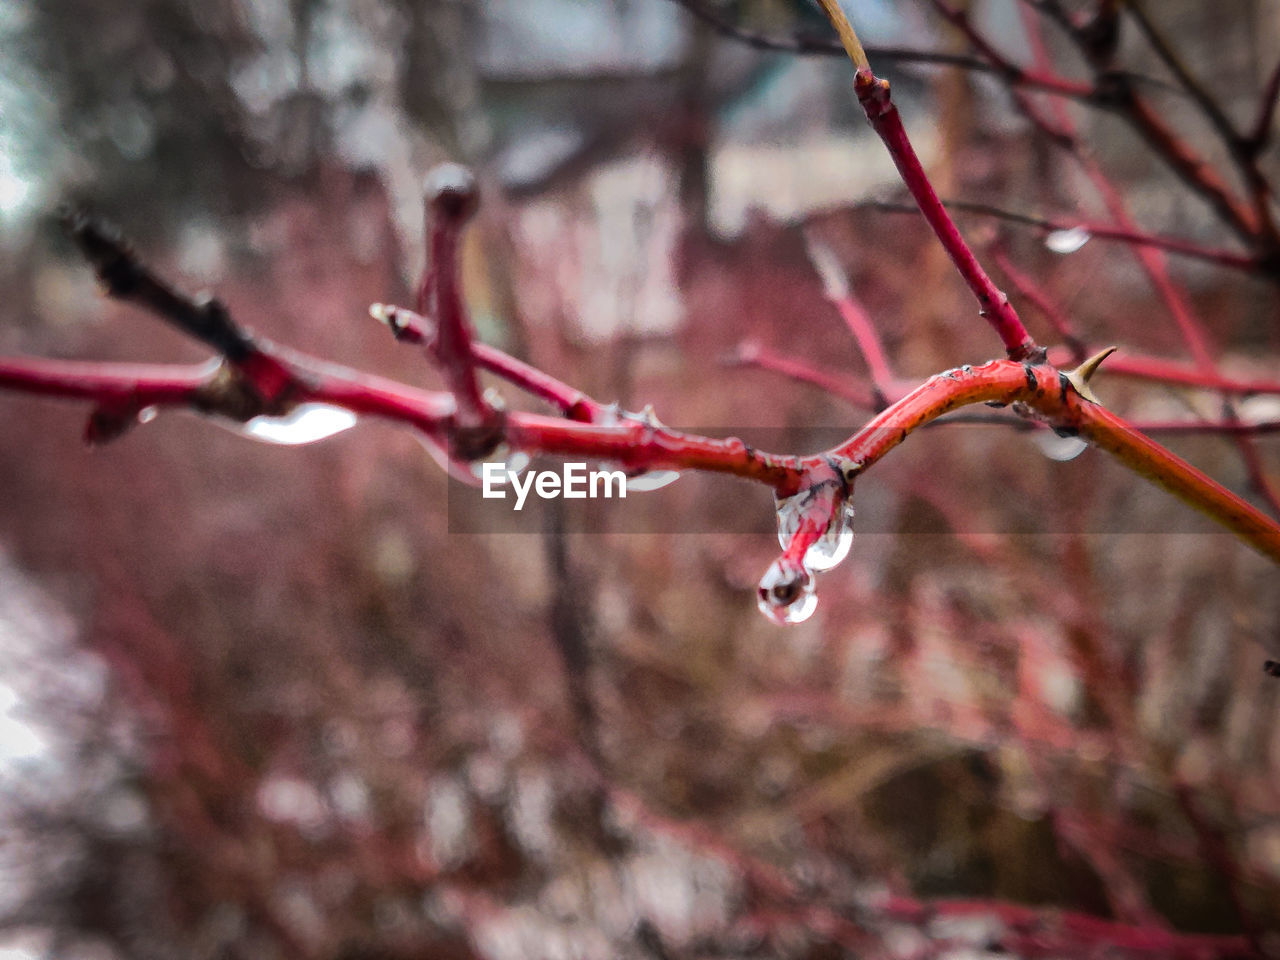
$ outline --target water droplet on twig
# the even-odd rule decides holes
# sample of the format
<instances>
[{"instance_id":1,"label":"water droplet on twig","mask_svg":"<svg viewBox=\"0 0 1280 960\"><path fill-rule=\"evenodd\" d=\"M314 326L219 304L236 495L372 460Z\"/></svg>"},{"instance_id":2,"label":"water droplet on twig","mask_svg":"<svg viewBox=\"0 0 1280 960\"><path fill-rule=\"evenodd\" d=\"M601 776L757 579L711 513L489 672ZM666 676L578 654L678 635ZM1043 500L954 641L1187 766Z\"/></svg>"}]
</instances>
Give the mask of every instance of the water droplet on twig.
<instances>
[{"instance_id":1,"label":"water droplet on twig","mask_svg":"<svg viewBox=\"0 0 1280 960\"><path fill-rule=\"evenodd\" d=\"M671 470L653 470L640 473L633 476L628 476L626 483L627 492L646 492L660 489L673 483L680 478L680 472Z\"/></svg>"},{"instance_id":2,"label":"water droplet on twig","mask_svg":"<svg viewBox=\"0 0 1280 960\"><path fill-rule=\"evenodd\" d=\"M1069 461L1077 457L1088 447L1088 443L1077 436L1064 436L1056 433L1051 430L1035 430L1033 437L1034 441L1042 453L1051 460L1062 462Z\"/></svg>"},{"instance_id":3,"label":"water droplet on twig","mask_svg":"<svg viewBox=\"0 0 1280 960\"><path fill-rule=\"evenodd\" d=\"M835 567L846 558L851 549L853 537L852 523L854 512L851 500L846 497L835 511L824 533L807 551L803 562L813 572L825 572ZM788 548L812 502L813 491L804 491L799 494L777 501L778 540L784 550Z\"/></svg>"},{"instance_id":4,"label":"water droplet on twig","mask_svg":"<svg viewBox=\"0 0 1280 960\"><path fill-rule=\"evenodd\" d=\"M818 603L814 587L814 580L810 571L803 566L785 557L780 557L767 569L758 586L758 605L761 612L778 624L793 624L805 621L815 612Z\"/></svg>"},{"instance_id":5,"label":"water droplet on twig","mask_svg":"<svg viewBox=\"0 0 1280 960\"><path fill-rule=\"evenodd\" d=\"M1084 246L1092 236L1088 229L1080 225L1052 231L1046 235L1044 241L1045 245L1050 251L1060 254L1068 254L1076 252Z\"/></svg>"},{"instance_id":6,"label":"water droplet on twig","mask_svg":"<svg viewBox=\"0 0 1280 960\"><path fill-rule=\"evenodd\" d=\"M259 416L249 420L239 429L244 435L265 442L286 445L300 445L319 441L335 435L355 426L358 418L351 411L326 404L311 403L300 405L284 416L278 417Z\"/></svg>"}]
</instances>

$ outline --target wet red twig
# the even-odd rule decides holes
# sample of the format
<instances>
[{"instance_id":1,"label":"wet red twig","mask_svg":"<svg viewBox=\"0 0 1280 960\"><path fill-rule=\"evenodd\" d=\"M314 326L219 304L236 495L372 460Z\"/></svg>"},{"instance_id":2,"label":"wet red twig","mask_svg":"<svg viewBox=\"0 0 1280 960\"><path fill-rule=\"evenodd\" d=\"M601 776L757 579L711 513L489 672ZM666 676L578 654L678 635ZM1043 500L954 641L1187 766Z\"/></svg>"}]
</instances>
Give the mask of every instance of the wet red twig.
<instances>
[{"instance_id":1,"label":"wet red twig","mask_svg":"<svg viewBox=\"0 0 1280 960\"><path fill-rule=\"evenodd\" d=\"M867 68L856 71L854 90L869 121L886 146L908 190L977 301L980 313L998 334L1010 359L1019 361L1038 357L1039 349L1005 294L999 290L979 262L940 200L921 164L890 95L889 84L876 76Z\"/></svg>"}]
</instances>

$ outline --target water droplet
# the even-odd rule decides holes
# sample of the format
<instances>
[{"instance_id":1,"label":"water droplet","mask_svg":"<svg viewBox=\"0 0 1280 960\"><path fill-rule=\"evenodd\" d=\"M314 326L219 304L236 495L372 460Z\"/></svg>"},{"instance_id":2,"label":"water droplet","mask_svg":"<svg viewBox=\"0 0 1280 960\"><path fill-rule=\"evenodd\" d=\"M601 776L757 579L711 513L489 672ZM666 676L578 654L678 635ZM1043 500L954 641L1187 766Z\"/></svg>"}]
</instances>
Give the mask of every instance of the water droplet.
<instances>
[{"instance_id":1,"label":"water droplet","mask_svg":"<svg viewBox=\"0 0 1280 960\"><path fill-rule=\"evenodd\" d=\"M761 612L778 624L793 624L805 621L813 614L817 606L817 598L814 588L814 579L810 571L800 564L785 557L780 557L767 569L758 586L758 605Z\"/></svg>"},{"instance_id":2,"label":"water droplet","mask_svg":"<svg viewBox=\"0 0 1280 960\"><path fill-rule=\"evenodd\" d=\"M472 476L477 480L482 479L484 463L501 463L509 474L520 475L527 468L531 461L529 455L522 450L512 451L508 444L502 443L486 458L468 463L467 467ZM508 482L508 476L504 475L500 482L504 483Z\"/></svg>"},{"instance_id":3,"label":"water droplet","mask_svg":"<svg viewBox=\"0 0 1280 960\"><path fill-rule=\"evenodd\" d=\"M147 406L138 411L137 417L138 423L145 424L151 422L158 416L158 408L154 406Z\"/></svg>"},{"instance_id":4,"label":"water droplet","mask_svg":"<svg viewBox=\"0 0 1280 960\"><path fill-rule=\"evenodd\" d=\"M841 505L832 519L822 537L809 548L804 559L805 565L816 573L832 569L844 560L850 552L853 539L852 521L854 514L852 503L846 499Z\"/></svg>"},{"instance_id":5,"label":"water droplet","mask_svg":"<svg viewBox=\"0 0 1280 960\"><path fill-rule=\"evenodd\" d=\"M1062 462L1070 461L1078 456L1088 447L1088 443L1077 436L1062 436L1057 434L1052 430L1037 430L1034 434L1034 441L1042 453L1051 460Z\"/></svg>"},{"instance_id":6,"label":"water droplet","mask_svg":"<svg viewBox=\"0 0 1280 960\"><path fill-rule=\"evenodd\" d=\"M355 426L357 419L356 415L345 409L324 404L311 403L298 406L287 415L280 417L255 417L243 425L242 432L246 435L261 441L285 445L297 445L310 443L325 439Z\"/></svg>"},{"instance_id":7,"label":"water droplet","mask_svg":"<svg viewBox=\"0 0 1280 960\"><path fill-rule=\"evenodd\" d=\"M628 493L639 491L642 492L658 490L675 482L680 476L680 472L669 470L654 470L627 477L626 489Z\"/></svg>"},{"instance_id":8,"label":"water droplet","mask_svg":"<svg viewBox=\"0 0 1280 960\"><path fill-rule=\"evenodd\" d=\"M1078 225L1069 228L1052 231L1046 235L1044 242L1046 247L1053 252L1060 254L1068 254L1076 252L1084 246L1091 237L1091 233L1084 226Z\"/></svg>"},{"instance_id":9,"label":"water droplet","mask_svg":"<svg viewBox=\"0 0 1280 960\"><path fill-rule=\"evenodd\" d=\"M846 498L835 510L825 532L807 551L804 558L804 565L814 572L824 572L833 568L845 559L850 551L853 537L852 522L854 511L851 500ZM816 507L814 500L819 496L830 498L838 495L832 487L824 487L806 491L777 501L778 538L782 549L787 550L805 514Z\"/></svg>"},{"instance_id":10,"label":"water droplet","mask_svg":"<svg viewBox=\"0 0 1280 960\"><path fill-rule=\"evenodd\" d=\"M472 462L451 455L445 443L438 437L423 433L416 433L417 438L430 454L433 460L454 479L471 486L477 486L483 481L485 463L495 463L503 465L505 469L519 475L528 467L531 461L529 455L521 450L512 451L508 444L502 443L487 457ZM497 482L501 484L508 482L507 474L501 474Z\"/></svg>"}]
</instances>

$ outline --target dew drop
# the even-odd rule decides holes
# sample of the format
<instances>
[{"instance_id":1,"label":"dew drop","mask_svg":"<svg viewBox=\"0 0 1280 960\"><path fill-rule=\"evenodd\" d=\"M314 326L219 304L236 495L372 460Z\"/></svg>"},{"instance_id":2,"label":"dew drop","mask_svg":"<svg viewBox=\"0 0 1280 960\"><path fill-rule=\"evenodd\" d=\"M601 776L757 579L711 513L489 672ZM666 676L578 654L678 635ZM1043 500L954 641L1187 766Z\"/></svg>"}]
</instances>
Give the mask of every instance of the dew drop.
<instances>
[{"instance_id":1,"label":"dew drop","mask_svg":"<svg viewBox=\"0 0 1280 960\"><path fill-rule=\"evenodd\" d=\"M1044 242L1046 247L1053 252L1060 254L1068 254L1076 252L1084 246L1092 236L1086 227L1078 225L1069 228L1052 231L1046 235Z\"/></svg>"},{"instance_id":2,"label":"dew drop","mask_svg":"<svg viewBox=\"0 0 1280 960\"><path fill-rule=\"evenodd\" d=\"M627 477L626 488L628 493L639 491L644 492L661 489L675 482L680 476L680 472L669 470L654 470Z\"/></svg>"},{"instance_id":3,"label":"dew drop","mask_svg":"<svg viewBox=\"0 0 1280 960\"><path fill-rule=\"evenodd\" d=\"M478 486L483 481L485 463L501 464L505 470L520 475L531 463L529 455L521 450L513 451L508 444L502 443L486 458L470 461L451 455L445 442L435 436L424 433L416 433L417 438L440 468L446 471L452 478L470 486ZM497 483L501 485L509 482L508 473L499 473Z\"/></svg>"},{"instance_id":4,"label":"dew drop","mask_svg":"<svg viewBox=\"0 0 1280 960\"><path fill-rule=\"evenodd\" d=\"M814 587L814 579L810 571L786 557L780 557L767 569L758 586L758 608L774 622L782 625L800 623L812 616L818 603Z\"/></svg>"},{"instance_id":5,"label":"dew drop","mask_svg":"<svg viewBox=\"0 0 1280 960\"><path fill-rule=\"evenodd\" d=\"M242 431L245 435L264 442L286 445L297 445L315 442L335 435L353 427L357 421L356 415L345 409L325 404L302 404L283 417L255 417L244 424Z\"/></svg>"},{"instance_id":6,"label":"dew drop","mask_svg":"<svg viewBox=\"0 0 1280 960\"><path fill-rule=\"evenodd\" d=\"M804 565L814 572L824 572L834 568L846 558L851 549L853 536L852 523L854 511L851 501L847 498L836 510L824 533L807 551L804 558ZM790 544L814 495L812 491L806 491L777 501L778 537L781 546L785 551Z\"/></svg>"},{"instance_id":7,"label":"dew drop","mask_svg":"<svg viewBox=\"0 0 1280 960\"><path fill-rule=\"evenodd\" d=\"M489 463L497 463L502 465L507 472L501 475L499 482L503 484L508 482L509 475L519 476L529 466L531 459L527 453L522 450L513 451L508 444L502 443L487 457L481 460L472 461L466 464L467 468L472 476L478 480L483 478L484 464Z\"/></svg>"},{"instance_id":8,"label":"dew drop","mask_svg":"<svg viewBox=\"0 0 1280 960\"><path fill-rule=\"evenodd\" d=\"M821 538L812 545L806 553L804 560L806 566L812 571L822 572L832 569L847 557L851 549L853 538L852 520L854 512L851 502L845 500L835 514Z\"/></svg>"},{"instance_id":9,"label":"dew drop","mask_svg":"<svg viewBox=\"0 0 1280 960\"><path fill-rule=\"evenodd\" d=\"M1051 460L1062 462L1069 461L1079 456L1089 445L1086 441L1076 436L1061 436L1050 430L1037 430L1034 434L1034 441L1042 453Z\"/></svg>"}]
</instances>

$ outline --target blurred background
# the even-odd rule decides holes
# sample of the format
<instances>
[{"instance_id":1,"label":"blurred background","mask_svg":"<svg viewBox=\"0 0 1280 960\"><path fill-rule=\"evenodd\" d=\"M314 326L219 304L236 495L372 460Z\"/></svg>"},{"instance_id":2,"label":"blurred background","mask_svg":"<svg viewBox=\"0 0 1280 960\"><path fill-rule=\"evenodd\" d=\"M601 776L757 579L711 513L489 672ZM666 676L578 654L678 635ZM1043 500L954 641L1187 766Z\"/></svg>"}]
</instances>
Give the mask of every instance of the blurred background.
<instances>
[{"instance_id":1,"label":"blurred background","mask_svg":"<svg viewBox=\"0 0 1280 960\"><path fill-rule=\"evenodd\" d=\"M102 450L82 445L83 406L5 393L0 402L0 957L11 958L637 958L1029 955L1036 936L1074 957L1164 931L1250 936L1250 949L1280 950L1280 683L1260 670L1280 649L1280 598L1274 566L1096 452L1007 427L947 426L920 432L859 484L853 555L821 580L815 617L783 629L756 612L755 583L778 550L769 493L733 479L697 477L574 517L546 509L529 528L482 535L461 497L408 432L372 422L308 447L263 445L196 417L167 413ZM853 102L847 61L755 50L664 0L0 0L0 354L184 362L207 354L156 321L103 298L51 218L58 202L80 204L120 225L152 264L190 290L215 289L242 323L283 344L414 383L439 384L426 362L367 317L370 302L407 302L422 261L421 173L446 158L476 168L485 200L464 252L467 293L478 334L600 398L703 431L763 431L775 449L812 452L871 416L829 391L741 363L744 345L843 378L864 379L865 366L815 270L815 249L839 264L907 381L1000 351L920 220L875 206L903 200L892 166ZM886 59L882 67L940 194L1071 222L1107 216L1079 169L1018 114L992 74ZM974 217L961 222L982 253L994 243L1060 305L1087 341L1186 360L1178 329L1127 245L1070 242L1027 225ZM1167 0L1152 15L1239 124L1253 117L1280 42L1280 9L1270 0L1211 5ZM1220 373L1280 378L1275 280L1182 258L1168 265L1211 337ZM1144 229L1227 247L1232 235L1115 116L1074 103L1070 116ZM861 1L847 5L866 42L963 55L969 47L925 2ZM1217 158L1206 119L1127 21L1116 57L1194 146ZM1218 418L1222 397L1104 376L1097 387L1113 408L1142 420ZM763 36L829 41L820 11L804 0L705 0L704 9ZM1254 496L1245 460L1229 439L1177 435L1169 444L1235 490ZM974 23L1018 63L1031 45L1017 0L973 2ZM1113 921L1095 940L1062 934L1055 918L1079 913ZM1089 77L1061 30L1044 33L1062 75ZM1280 448L1262 436L1254 476L1280 483ZM1238 402L1242 420L1280 419L1274 396ZM1014 296L1041 342L1062 341L1040 314Z\"/></svg>"}]
</instances>

